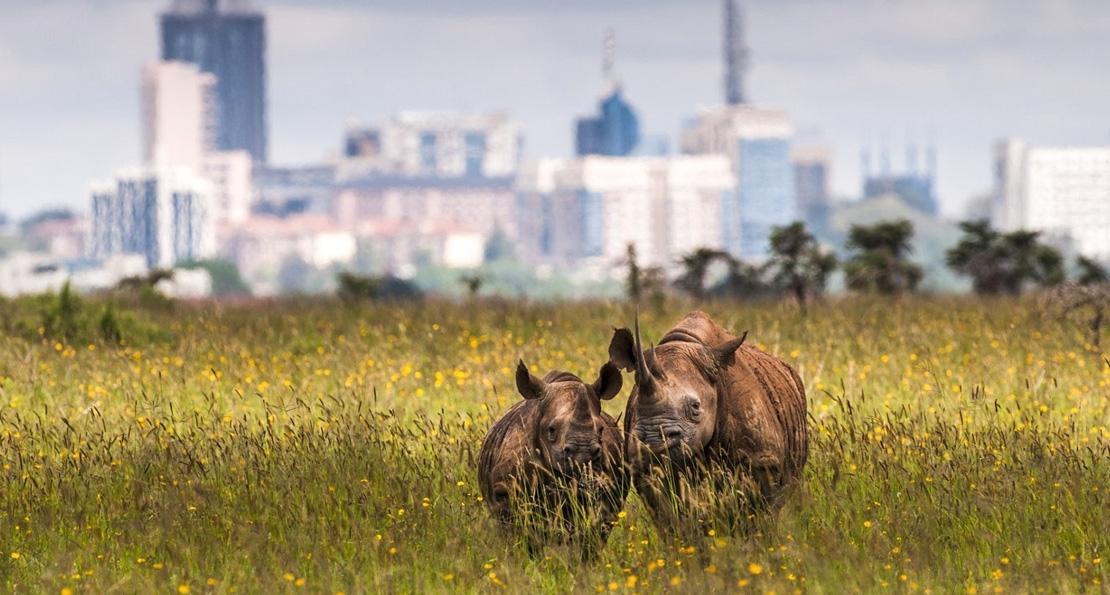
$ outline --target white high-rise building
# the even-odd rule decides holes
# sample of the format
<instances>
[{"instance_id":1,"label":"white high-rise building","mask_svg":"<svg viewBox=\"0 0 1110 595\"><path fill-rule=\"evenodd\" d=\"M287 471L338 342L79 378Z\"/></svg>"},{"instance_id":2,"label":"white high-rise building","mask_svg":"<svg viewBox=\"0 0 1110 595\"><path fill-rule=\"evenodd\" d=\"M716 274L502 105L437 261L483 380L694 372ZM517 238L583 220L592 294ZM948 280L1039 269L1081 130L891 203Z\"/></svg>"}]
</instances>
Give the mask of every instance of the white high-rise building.
<instances>
[{"instance_id":1,"label":"white high-rise building","mask_svg":"<svg viewBox=\"0 0 1110 595\"><path fill-rule=\"evenodd\" d=\"M214 75L200 71L195 64L173 61L147 63L142 69L142 103L143 159L146 166L188 166L199 173L206 154L214 148L215 123L215 91L216 79Z\"/></svg>"},{"instance_id":2,"label":"white high-rise building","mask_svg":"<svg viewBox=\"0 0 1110 595\"><path fill-rule=\"evenodd\" d=\"M1110 257L1110 147L1032 147L1019 140L1005 140L997 145L995 153L995 189L992 207L992 225L1004 231L1023 229L1040 231L1049 239L1070 240L1078 252L1089 257L1106 260Z\"/></svg>"},{"instance_id":3,"label":"white high-rise building","mask_svg":"<svg viewBox=\"0 0 1110 595\"><path fill-rule=\"evenodd\" d=\"M724 154L667 158L590 156L567 160L544 160L523 166L516 185L521 248L525 259L570 269L589 262L604 270L616 266L626 256L627 246L632 243L642 264L673 268L681 256L698 248L728 249L728 239L737 235L740 222L735 202L735 180L729 160Z\"/></svg>"},{"instance_id":4,"label":"white high-rise building","mask_svg":"<svg viewBox=\"0 0 1110 595\"><path fill-rule=\"evenodd\" d=\"M215 223L241 224L249 215L253 194L252 170L253 162L250 153L244 150L215 151L216 117L216 75L201 71L195 64L175 61L164 61L145 64L142 74L142 113L144 165L160 169L186 167L210 181L212 196L212 217Z\"/></svg>"},{"instance_id":5,"label":"white high-rise building","mask_svg":"<svg viewBox=\"0 0 1110 595\"><path fill-rule=\"evenodd\" d=\"M149 268L169 268L180 262L214 257L216 251L209 182L185 167L172 168L143 168L121 171L114 180L94 185L91 190L92 214L92 256L101 257L128 253L144 255Z\"/></svg>"}]
</instances>

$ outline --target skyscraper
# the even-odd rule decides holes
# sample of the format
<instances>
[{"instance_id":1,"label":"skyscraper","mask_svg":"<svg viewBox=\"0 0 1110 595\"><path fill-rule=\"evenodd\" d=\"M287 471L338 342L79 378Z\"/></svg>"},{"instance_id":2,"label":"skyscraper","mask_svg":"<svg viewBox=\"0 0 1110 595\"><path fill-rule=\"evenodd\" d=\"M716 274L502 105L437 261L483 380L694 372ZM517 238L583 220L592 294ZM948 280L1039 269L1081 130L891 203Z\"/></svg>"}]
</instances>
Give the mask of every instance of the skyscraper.
<instances>
[{"instance_id":1,"label":"skyscraper","mask_svg":"<svg viewBox=\"0 0 1110 595\"><path fill-rule=\"evenodd\" d=\"M265 163L267 159L267 140L265 86L265 16L251 7L250 0L174 0L170 10L161 15L161 59L194 63L203 71L216 75L216 107L215 148L219 150L247 149L255 163Z\"/></svg>"},{"instance_id":2,"label":"skyscraper","mask_svg":"<svg viewBox=\"0 0 1110 595\"><path fill-rule=\"evenodd\" d=\"M735 0L724 0L723 6L724 12L724 47L725 73L725 99L727 105L739 105L747 102L746 96L743 85L743 78L747 64L747 49L744 42L742 15Z\"/></svg>"},{"instance_id":3,"label":"skyscraper","mask_svg":"<svg viewBox=\"0 0 1110 595\"><path fill-rule=\"evenodd\" d=\"M789 145L793 135L793 128L783 110L759 108L749 105L736 105L703 110L681 135L681 151L687 154L724 154L731 158L737 181L737 212L730 215L740 217L740 234L726 237L725 248L733 255L759 259L769 255L769 236L773 227L788 225L798 218L794 174Z\"/></svg>"},{"instance_id":4,"label":"skyscraper","mask_svg":"<svg viewBox=\"0 0 1110 595\"><path fill-rule=\"evenodd\" d=\"M577 155L627 156L635 149L640 140L639 123L632 106L623 99L620 84L613 74L613 60L615 52L615 35L611 29L606 34L603 67L604 86L599 103L599 112L597 116L580 118L576 122L575 138Z\"/></svg>"}]
</instances>

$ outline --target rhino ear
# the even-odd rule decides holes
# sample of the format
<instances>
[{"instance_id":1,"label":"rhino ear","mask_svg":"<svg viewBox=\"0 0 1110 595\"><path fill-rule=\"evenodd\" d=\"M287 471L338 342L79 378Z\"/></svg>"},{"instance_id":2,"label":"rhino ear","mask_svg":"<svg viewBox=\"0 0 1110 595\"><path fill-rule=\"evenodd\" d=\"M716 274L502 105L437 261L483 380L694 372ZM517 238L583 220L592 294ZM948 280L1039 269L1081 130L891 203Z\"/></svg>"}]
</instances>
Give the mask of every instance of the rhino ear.
<instances>
[{"instance_id":1,"label":"rhino ear","mask_svg":"<svg viewBox=\"0 0 1110 595\"><path fill-rule=\"evenodd\" d=\"M748 332L746 330L741 336L716 347L712 349L714 358L719 365L722 365L729 361L729 360L745 341Z\"/></svg>"},{"instance_id":2,"label":"rhino ear","mask_svg":"<svg viewBox=\"0 0 1110 595\"><path fill-rule=\"evenodd\" d=\"M619 368L632 373L636 368L636 355L634 339L631 331L627 328L621 328L619 329L614 329L614 334L608 349L610 361Z\"/></svg>"},{"instance_id":3,"label":"rhino ear","mask_svg":"<svg viewBox=\"0 0 1110 595\"><path fill-rule=\"evenodd\" d=\"M600 399L605 400L611 399L619 393L623 385L623 379L620 371L616 365L611 361L605 363L601 368L598 378L592 386L593 389Z\"/></svg>"},{"instance_id":4,"label":"rhino ear","mask_svg":"<svg viewBox=\"0 0 1110 595\"><path fill-rule=\"evenodd\" d=\"M531 374L522 360L520 360L516 371L516 381L518 392L526 399L534 399L540 397L546 386L545 382Z\"/></svg>"}]
</instances>

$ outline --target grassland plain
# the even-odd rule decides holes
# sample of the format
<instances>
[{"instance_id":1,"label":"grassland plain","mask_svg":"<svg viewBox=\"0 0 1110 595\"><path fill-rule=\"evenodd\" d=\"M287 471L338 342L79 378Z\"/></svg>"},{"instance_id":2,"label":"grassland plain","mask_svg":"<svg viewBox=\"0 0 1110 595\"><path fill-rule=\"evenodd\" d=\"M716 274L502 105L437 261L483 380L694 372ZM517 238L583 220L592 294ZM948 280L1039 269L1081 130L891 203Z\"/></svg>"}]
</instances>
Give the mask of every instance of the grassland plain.
<instances>
[{"instance_id":1,"label":"grassland plain","mask_svg":"<svg viewBox=\"0 0 1110 595\"><path fill-rule=\"evenodd\" d=\"M761 519L750 537L715 534L694 545L659 539L634 493L598 562L583 564L566 548L549 547L545 559L532 561L495 529L481 502L475 471L478 448L491 421L517 400L511 371L520 357L539 374L558 367L592 379L604 359L612 327L631 324L632 307L616 303L535 304L493 301L351 308L327 300L248 307L207 306L125 312L134 323L162 329L119 344L96 341L73 344L22 331L10 320L35 317L36 302L3 303L6 329L0 347L0 591L26 593L736 592L815 593L866 592L1100 592L1110 563L1110 442L1107 361L1084 342L1084 329L1049 316L1033 302L924 298L899 301L841 300L820 304L805 317L790 305L705 304L715 319L798 368L809 393L811 452L804 483L775 519ZM691 307L677 302L641 314L645 340L655 340ZM626 375L626 389L604 409L621 413L632 379Z\"/></svg>"}]
</instances>

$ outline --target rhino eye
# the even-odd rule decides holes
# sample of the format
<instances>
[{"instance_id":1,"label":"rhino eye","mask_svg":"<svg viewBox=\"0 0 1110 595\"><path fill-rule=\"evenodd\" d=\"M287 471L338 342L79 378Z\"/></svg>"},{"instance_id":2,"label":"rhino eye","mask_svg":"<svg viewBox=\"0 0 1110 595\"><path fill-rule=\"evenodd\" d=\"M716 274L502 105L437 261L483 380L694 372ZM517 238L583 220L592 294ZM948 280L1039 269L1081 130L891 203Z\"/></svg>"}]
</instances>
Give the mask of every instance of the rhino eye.
<instances>
[{"instance_id":1,"label":"rhino eye","mask_svg":"<svg viewBox=\"0 0 1110 595\"><path fill-rule=\"evenodd\" d=\"M699 400L695 399L689 399L687 402L687 412L690 418L694 420L700 419L702 412L701 404Z\"/></svg>"},{"instance_id":2,"label":"rhino eye","mask_svg":"<svg viewBox=\"0 0 1110 595\"><path fill-rule=\"evenodd\" d=\"M550 425L548 428L548 433L549 441L555 441L557 429L556 429L555 425Z\"/></svg>"}]
</instances>

